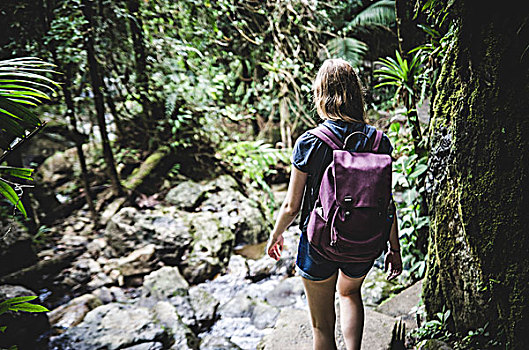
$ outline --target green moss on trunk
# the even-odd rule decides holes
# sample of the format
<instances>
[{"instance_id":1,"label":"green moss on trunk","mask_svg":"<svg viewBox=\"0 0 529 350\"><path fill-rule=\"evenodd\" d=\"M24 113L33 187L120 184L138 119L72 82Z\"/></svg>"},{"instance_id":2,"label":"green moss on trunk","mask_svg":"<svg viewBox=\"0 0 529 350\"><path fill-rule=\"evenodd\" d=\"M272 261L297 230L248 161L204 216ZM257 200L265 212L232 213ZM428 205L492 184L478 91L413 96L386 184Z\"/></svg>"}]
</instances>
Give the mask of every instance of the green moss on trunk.
<instances>
[{"instance_id":1,"label":"green moss on trunk","mask_svg":"<svg viewBox=\"0 0 529 350\"><path fill-rule=\"evenodd\" d=\"M424 299L430 316L444 305L452 310L453 324L457 331L463 332L490 322L512 349L522 349L529 327L529 254L528 215L522 212L528 198L529 116L529 59L523 59L522 54L526 44L518 30L529 16L484 6L482 12L470 11L471 1L461 2L457 5L461 17L455 42L443 67L437 88L439 92L433 104L433 117L430 130L431 142L430 190L428 196L431 213L431 225L427 279L424 289Z\"/></svg>"}]
</instances>

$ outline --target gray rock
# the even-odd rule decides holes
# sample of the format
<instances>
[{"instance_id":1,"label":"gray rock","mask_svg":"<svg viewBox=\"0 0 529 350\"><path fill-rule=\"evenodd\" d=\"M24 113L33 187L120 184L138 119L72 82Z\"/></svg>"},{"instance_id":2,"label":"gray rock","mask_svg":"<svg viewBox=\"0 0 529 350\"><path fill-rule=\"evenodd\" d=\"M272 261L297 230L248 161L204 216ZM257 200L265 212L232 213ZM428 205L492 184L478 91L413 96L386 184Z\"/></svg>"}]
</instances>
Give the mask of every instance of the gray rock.
<instances>
[{"instance_id":1,"label":"gray rock","mask_svg":"<svg viewBox=\"0 0 529 350\"><path fill-rule=\"evenodd\" d=\"M80 324L75 327L69 329L64 333L51 341L51 348L62 349L88 350L102 348L110 350L120 349L143 343L154 343L159 342L163 344L170 344L170 336L169 331L156 321L149 309L142 307L126 304L110 303L96 308L88 313Z\"/></svg>"},{"instance_id":2,"label":"gray rock","mask_svg":"<svg viewBox=\"0 0 529 350\"><path fill-rule=\"evenodd\" d=\"M117 264L117 268L120 272L122 276L127 277L137 275L143 275L149 273L152 269L152 267L155 262L155 244L149 244L141 248L135 250L127 256L122 258L118 259Z\"/></svg>"},{"instance_id":3,"label":"gray rock","mask_svg":"<svg viewBox=\"0 0 529 350\"><path fill-rule=\"evenodd\" d=\"M245 293L241 292L232 299L225 304L220 307L219 312L222 317L251 317L252 313L255 303L253 299Z\"/></svg>"},{"instance_id":4,"label":"gray rock","mask_svg":"<svg viewBox=\"0 0 529 350\"><path fill-rule=\"evenodd\" d=\"M240 350L241 348L232 342L226 337L214 336L206 336L202 341L200 345L200 350Z\"/></svg>"},{"instance_id":5,"label":"gray rock","mask_svg":"<svg viewBox=\"0 0 529 350\"><path fill-rule=\"evenodd\" d=\"M77 325L82 322L88 312L102 305L102 301L94 294L86 294L71 300L67 303L52 310L48 314L50 322L54 329L54 331L60 333L69 328Z\"/></svg>"},{"instance_id":6,"label":"gray rock","mask_svg":"<svg viewBox=\"0 0 529 350\"><path fill-rule=\"evenodd\" d=\"M221 224L217 214L202 212L191 214L192 218L190 225L191 233L193 237L192 248L188 255L183 257L182 268L182 273L191 284L199 283L212 278L224 269L228 263L233 247L235 236L233 232L227 229Z\"/></svg>"},{"instance_id":7,"label":"gray rock","mask_svg":"<svg viewBox=\"0 0 529 350\"><path fill-rule=\"evenodd\" d=\"M127 301L128 299L124 292L121 288L114 286L113 286L109 289L112 294L113 300L113 301L120 302L122 303Z\"/></svg>"},{"instance_id":8,"label":"gray rock","mask_svg":"<svg viewBox=\"0 0 529 350\"><path fill-rule=\"evenodd\" d=\"M262 329L274 326L278 317L280 313L280 310L264 302L258 302L254 307L251 314L251 321L257 329Z\"/></svg>"},{"instance_id":9,"label":"gray rock","mask_svg":"<svg viewBox=\"0 0 529 350\"><path fill-rule=\"evenodd\" d=\"M192 305L188 294L183 295L177 295L170 298L169 301L176 309L179 316L184 324L191 328L193 331L198 330L199 324L197 320L195 315L195 311Z\"/></svg>"},{"instance_id":10,"label":"gray rock","mask_svg":"<svg viewBox=\"0 0 529 350\"><path fill-rule=\"evenodd\" d=\"M191 210L195 208L200 200L205 196L208 187L200 184L193 181L186 181L179 184L168 192L165 198L165 200L180 209Z\"/></svg>"},{"instance_id":11,"label":"gray rock","mask_svg":"<svg viewBox=\"0 0 529 350\"><path fill-rule=\"evenodd\" d=\"M164 300L177 295L183 296L187 295L187 293L189 286L177 267L171 267L165 266L158 270L152 272L144 278L144 282L143 286L144 292L147 296L160 300Z\"/></svg>"},{"instance_id":12,"label":"gray rock","mask_svg":"<svg viewBox=\"0 0 529 350\"><path fill-rule=\"evenodd\" d=\"M258 207L257 203L244 196L241 192L231 189L229 190L222 190L216 193L210 193L207 200L202 203L201 207L205 210L222 213L222 225L232 230L236 234L236 244L255 244L267 240L269 226L265 218Z\"/></svg>"},{"instance_id":13,"label":"gray rock","mask_svg":"<svg viewBox=\"0 0 529 350\"><path fill-rule=\"evenodd\" d=\"M107 304L111 302L116 301L114 297L110 288L105 287L101 287L101 288L95 290L90 293L95 296L100 300L102 304Z\"/></svg>"},{"instance_id":14,"label":"gray rock","mask_svg":"<svg viewBox=\"0 0 529 350\"><path fill-rule=\"evenodd\" d=\"M110 245L115 251L117 256L121 256L148 244L154 244L158 258L168 264L174 265L179 262L182 255L191 242L192 237L189 231L188 217L189 213L169 207L164 207L156 209L148 209L140 211L134 208L128 207L122 209L110 219L105 229L105 237Z\"/></svg>"},{"instance_id":15,"label":"gray rock","mask_svg":"<svg viewBox=\"0 0 529 350\"><path fill-rule=\"evenodd\" d=\"M198 343L198 341L191 330L183 323L178 314L175 307L166 301L159 301L153 308L154 316L159 323L169 330L171 337L172 348L186 350L195 348Z\"/></svg>"},{"instance_id":16,"label":"gray rock","mask_svg":"<svg viewBox=\"0 0 529 350\"><path fill-rule=\"evenodd\" d=\"M412 310L416 310L421 299L422 287L423 284L421 280L398 294L386 300L376 308L376 311L380 312L393 317L399 317L406 323L406 329L410 330L417 327L416 315Z\"/></svg>"},{"instance_id":17,"label":"gray rock","mask_svg":"<svg viewBox=\"0 0 529 350\"><path fill-rule=\"evenodd\" d=\"M0 315L0 325L7 327L0 338L0 348L7 348L17 344L20 349L29 349L42 348L48 341L47 336L42 336L51 329L46 313L36 313L14 312L10 311ZM9 285L0 285L0 302L16 297L37 295L33 291L21 286Z\"/></svg>"},{"instance_id":18,"label":"gray rock","mask_svg":"<svg viewBox=\"0 0 529 350\"><path fill-rule=\"evenodd\" d=\"M195 318L198 323L198 333L207 329L213 324L217 317L217 310L219 306L219 301L209 293L198 286L194 286L189 289L189 294L190 302L194 311Z\"/></svg>"},{"instance_id":19,"label":"gray rock","mask_svg":"<svg viewBox=\"0 0 529 350\"><path fill-rule=\"evenodd\" d=\"M273 306L280 307L291 305L295 303L297 298L304 294L303 283L302 285L301 277L297 276L297 277L286 278L279 283L273 290L268 293L265 298L268 303Z\"/></svg>"},{"instance_id":20,"label":"gray rock","mask_svg":"<svg viewBox=\"0 0 529 350\"><path fill-rule=\"evenodd\" d=\"M143 343L129 347L124 348L124 350L163 350L164 348L163 344L159 342L149 342L147 343Z\"/></svg>"}]
</instances>

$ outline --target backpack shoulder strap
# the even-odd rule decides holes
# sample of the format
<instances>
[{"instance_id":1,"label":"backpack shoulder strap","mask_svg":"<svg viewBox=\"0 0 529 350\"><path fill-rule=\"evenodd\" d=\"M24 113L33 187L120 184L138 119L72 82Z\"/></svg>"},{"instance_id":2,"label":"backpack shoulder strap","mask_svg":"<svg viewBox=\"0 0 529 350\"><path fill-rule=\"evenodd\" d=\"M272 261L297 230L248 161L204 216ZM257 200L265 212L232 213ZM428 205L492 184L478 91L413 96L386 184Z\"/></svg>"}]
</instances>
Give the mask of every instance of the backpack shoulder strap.
<instances>
[{"instance_id":1,"label":"backpack shoulder strap","mask_svg":"<svg viewBox=\"0 0 529 350\"><path fill-rule=\"evenodd\" d=\"M309 134L310 133L315 136L326 144L332 149L334 150L338 150L343 148L343 142L341 142L335 134L328 128L322 124L322 125L319 126L313 129L309 130Z\"/></svg>"},{"instance_id":2,"label":"backpack shoulder strap","mask_svg":"<svg viewBox=\"0 0 529 350\"><path fill-rule=\"evenodd\" d=\"M376 133L375 138L372 145L372 152L378 152L380 144L382 139L383 133L382 131L376 130Z\"/></svg>"}]
</instances>

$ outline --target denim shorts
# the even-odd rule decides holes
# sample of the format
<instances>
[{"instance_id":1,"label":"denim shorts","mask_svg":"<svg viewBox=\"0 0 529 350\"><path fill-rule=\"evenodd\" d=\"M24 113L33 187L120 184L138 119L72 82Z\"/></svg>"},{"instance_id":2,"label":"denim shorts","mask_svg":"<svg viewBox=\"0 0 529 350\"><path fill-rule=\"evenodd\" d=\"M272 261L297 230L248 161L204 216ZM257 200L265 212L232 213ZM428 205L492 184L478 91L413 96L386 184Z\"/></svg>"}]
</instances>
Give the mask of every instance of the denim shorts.
<instances>
[{"instance_id":1,"label":"denim shorts","mask_svg":"<svg viewBox=\"0 0 529 350\"><path fill-rule=\"evenodd\" d=\"M298 272L304 278L314 281L319 281L324 280L330 277L340 269L346 276L353 278L358 278L366 275L374 264L374 260L367 262L362 262L346 263L331 261L322 256L312 247L308 241L306 233L302 233L300 239L296 263Z\"/></svg>"}]
</instances>

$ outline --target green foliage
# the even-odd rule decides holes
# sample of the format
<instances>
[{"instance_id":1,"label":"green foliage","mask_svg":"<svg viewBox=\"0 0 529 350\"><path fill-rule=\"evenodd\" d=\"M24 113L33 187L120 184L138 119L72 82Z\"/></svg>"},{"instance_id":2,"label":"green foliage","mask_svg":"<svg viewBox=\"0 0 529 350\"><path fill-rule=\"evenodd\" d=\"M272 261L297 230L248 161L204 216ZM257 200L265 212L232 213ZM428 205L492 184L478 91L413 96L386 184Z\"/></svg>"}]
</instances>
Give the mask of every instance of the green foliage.
<instances>
[{"instance_id":1,"label":"green foliage","mask_svg":"<svg viewBox=\"0 0 529 350\"><path fill-rule=\"evenodd\" d=\"M39 298L36 296L23 296L21 297L17 297L6 300L0 303L0 315L9 311L20 312L18 311L31 312L45 312L50 311L43 306L30 303L27 302Z\"/></svg>"},{"instance_id":2,"label":"green foliage","mask_svg":"<svg viewBox=\"0 0 529 350\"><path fill-rule=\"evenodd\" d=\"M342 58L348 61L351 65L356 66L360 66L365 55L368 50L367 44L355 38L348 37L344 38L337 38L330 40L327 44L327 48L332 58L333 57Z\"/></svg>"},{"instance_id":3,"label":"green foliage","mask_svg":"<svg viewBox=\"0 0 529 350\"><path fill-rule=\"evenodd\" d=\"M257 141L246 141L229 143L222 149L221 153L224 159L231 163L234 168L242 172L245 178L250 181L251 185L261 190L264 190L268 197L266 201L271 211L275 208L275 200L271 189L265 180L265 177L275 172L274 168L279 162L288 163L289 161L290 150L286 150L273 148L271 145L259 140Z\"/></svg>"},{"instance_id":4,"label":"green foliage","mask_svg":"<svg viewBox=\"0 0 529 350\"><path fill-rule=\"evenodd\" d=\"M364 9L353 18L345 28L344 31L353 31L358 28L365 27L384 27L388 30L396 23L395 2L392 0L380 0L374 2Z\"/></svg>"},{"instance_id":5,"label":"green foliage","mask_svg":"<svg viewBox=\"0 0 529 350\"><path fill-rule=\"evenodd\" d=\"M434 339L447 340L450 338L451 334L448 329L448 320L451 315L451 311L443 308L442 312L438 312L435 316L435 318L426 322L416 329L412 330L411 334L410 334L415 341L421 341L429 339ZM419 344L418 348L422 347Z\"/></svg>"},{"instance_id":6,"label":"green foliage","mask_svg":"<svg viewBox=\"0 0 529 350\"><path fill-rule=\"evenodd\" d=\"M423 56L415 53L408 62L407 58L402 58L398 51L395 51L396 59L391 57L383 58L379 61L374 63L382 67L374 71L375 76L382 81L374 87L377 88L390 85L396 87L395 100L397 102L401 101L409 108L414 105L414 101L419 101L415 97L419 95L421 85L425 86L427 80L424 79L424 75Z\"/></svg>"},{"instance_id":7,"label":"green foliage","mask_svg":"<svg viewBox=\"0 0 529 350\"><path fill-rule=\"evenodd\" d=\"M399 231L402 250L403 262L409 269L416 279L420 279L424 276L426 265L425 256L418 244L419 232L429 225L429 220L428 216L422 214L421 206L423 202L422 198L424 190L420 182L427 170L427 156L420 157L416 154L411 140L400 133L401 129L401 123L392 123L388 135L395 146L395 152L399 157L393 164L393 186L394 190L402 193L402 201L396 203L399 216Z\"/></svg>"},{"instance_id":8,"label":"green foliage","mask_svg":"<svg viewBox=\"0 0 529 350\"><path fill-rule=\"evenodd\" d=\"M43 127L43 124L37 116L30 108L38 105L44 100L49 100L57 83L42 74L49 73L55 73L50 69L53 65L33 57L25 57L0 61L0 147L4 152L0 156L0 164L11 151ZM19 195L11 186L20 187L17 183L10 181L1 176L5 176L32 181L32 169L7 167L3 166L0 169L0 194L13 204L23 215L28 216L20 200Z\"/></svg>"},{"instance_id":9,"label":"green foliage","mask_svg":"<svg viewBox=\"0 0 529 350\"><path fill-rule=\"evenodd\" d=\"M341 58L350 62L353 66L360 67L369 49L368 45L357 37L360 33L366 34L378 27L391 32L391 28L396 22L394 3L392 0L379 0L364 8L362 2L358 1L347 5L354 11L360 11L353 15L352 19L338 32L344 37L337 37L330 40L326 43L326 48L332 58Z\"/></svg>"}]
</instances>

